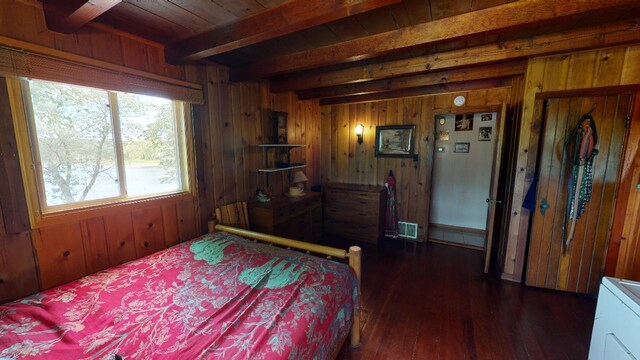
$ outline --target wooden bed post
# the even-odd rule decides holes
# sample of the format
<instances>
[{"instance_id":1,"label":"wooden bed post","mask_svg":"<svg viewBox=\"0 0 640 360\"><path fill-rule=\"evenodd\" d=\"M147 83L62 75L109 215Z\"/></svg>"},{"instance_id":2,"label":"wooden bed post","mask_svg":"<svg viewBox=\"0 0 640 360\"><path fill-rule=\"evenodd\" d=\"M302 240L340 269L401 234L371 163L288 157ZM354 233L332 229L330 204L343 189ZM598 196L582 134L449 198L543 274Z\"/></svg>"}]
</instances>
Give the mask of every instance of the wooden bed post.
<instances>
[{"instance_id":1,"label":"wooden bed post","mask_svg":"<svg viewBox=\"0 0 640 360\"><path fill-rule=\"evenodd\" d=\"M357 246L353 246L349 248L349 264L354 270L357 276L359 296L360 297L361 293L360 289L361 285L361 248ZM354 308L353 319L353 323L351 331L351 347L359 347L360 343L360 311Z\"/></svg>"}]
</instances>

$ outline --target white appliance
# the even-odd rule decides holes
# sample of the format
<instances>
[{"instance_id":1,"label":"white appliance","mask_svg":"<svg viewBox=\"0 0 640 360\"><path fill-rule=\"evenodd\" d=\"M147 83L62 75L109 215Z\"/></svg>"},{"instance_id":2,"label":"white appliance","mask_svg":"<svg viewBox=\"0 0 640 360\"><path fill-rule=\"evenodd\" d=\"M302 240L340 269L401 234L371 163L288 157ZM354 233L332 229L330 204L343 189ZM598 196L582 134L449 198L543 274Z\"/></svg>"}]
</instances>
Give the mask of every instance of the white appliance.
<instances>
[{"instance_id":1,"label":"white appliance","mask_svg":"<svg viewBox=\"0 0 640 360\"><path fill-rule=\"evenodd\" d=\"M604 277L601 284L598 299L589 354L589 360L597 360L640 359L640 282Z\"/></svg>"}]
</instances>

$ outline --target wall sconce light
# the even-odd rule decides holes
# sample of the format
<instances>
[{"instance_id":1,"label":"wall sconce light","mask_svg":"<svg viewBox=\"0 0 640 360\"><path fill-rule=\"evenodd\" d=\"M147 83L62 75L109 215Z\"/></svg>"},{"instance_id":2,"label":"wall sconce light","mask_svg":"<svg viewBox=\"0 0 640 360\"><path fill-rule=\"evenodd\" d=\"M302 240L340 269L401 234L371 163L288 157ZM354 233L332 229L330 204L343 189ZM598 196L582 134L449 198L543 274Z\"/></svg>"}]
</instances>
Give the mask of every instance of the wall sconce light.
<instances>
[{"instance_id":1,"label":"wall sconce light","mask_svg":"<svg viewBox=\"0 0 640 360\"><path fill-rule=\"evenodd\" d=\"M355 130L358 140L358 144L362 144L363 143L363 139L364 125L360 124L357 124Z\"/></svg>"}]
</instances>

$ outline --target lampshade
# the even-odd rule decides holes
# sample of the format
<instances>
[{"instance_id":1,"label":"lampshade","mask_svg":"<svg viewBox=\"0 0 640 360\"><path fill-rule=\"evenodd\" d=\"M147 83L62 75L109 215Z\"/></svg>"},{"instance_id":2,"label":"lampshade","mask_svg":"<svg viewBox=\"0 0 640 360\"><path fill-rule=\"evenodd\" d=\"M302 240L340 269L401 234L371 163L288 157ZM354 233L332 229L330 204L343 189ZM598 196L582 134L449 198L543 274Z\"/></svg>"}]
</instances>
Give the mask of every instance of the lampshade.
<instances>
[{"instance_id":1,"label":"lampshade","mask_svg":"<svg viewBox=\"0 0 640 360\"><path fill-rule=\"evenodd\" d=\"M295 183L299 183L304 182L308 180L304 173L301 171L299 171L294 174L293 181L291 182Z\"/></svg>"},{"instance_id":2,"label":"lampshade","mask_svg":"<svg viewBox=\"0 0 640 360\"><path fill-rule=\"evenodd\" d=\"M361 124L357 124L355 130L356 135L362 135L364 131L364 126Z\"/></svg>"}]
</instances>

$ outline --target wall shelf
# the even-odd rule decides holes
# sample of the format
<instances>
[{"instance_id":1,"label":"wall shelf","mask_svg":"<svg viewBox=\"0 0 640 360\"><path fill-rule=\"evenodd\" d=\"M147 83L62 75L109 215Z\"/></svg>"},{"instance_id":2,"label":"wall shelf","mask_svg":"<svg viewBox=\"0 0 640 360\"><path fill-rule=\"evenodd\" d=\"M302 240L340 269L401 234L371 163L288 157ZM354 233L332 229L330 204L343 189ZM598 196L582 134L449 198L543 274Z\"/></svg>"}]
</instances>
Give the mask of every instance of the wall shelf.
<instances>
[{"instance_id":1,"label":"wall shelf","mask_svg":"<svg viewBox=\"0 0 640 360\"><path fill-rule=\"evenodd\" d=\"M303 148L307 146L303 144L259 144L258 147L264 149L264 168L259 168L257 173L262 173L264 177L263 181L264 187L268 186L268 174L286 171L290 171L294 169L301 169L306 167L306 164L290 165L290 153L291 149L298 148ZM276 152L285 155L285 160L282 161L283 165L288 164L291 166L277 167L269 167L269 158L268 154L270 149L281 149Z\"/></svg>"},{"instance_id":2,"label":"wall shelf","mask_svg":"<svg viewBox=\"0 0 640 360\"><path fill-rule=\"evenodd\" d=\"M262 168L257 170L260 172L267 173L271 173L275 172L284 171L301 168L305 168L307 166L303 164L304 165L298 165L280 168Z\"/></svg>"},{"instance_id":3,"label":"wall shelf","mask_svg":"<svg viewBox=\"0 0 640 360\"><path fill-rule=\"evenodd\" d=\"M286 148L291 148L306 147L306 145L300 144L260 144L257 146L265 148L277 147Z\"/></svg>"}]
</instances>

